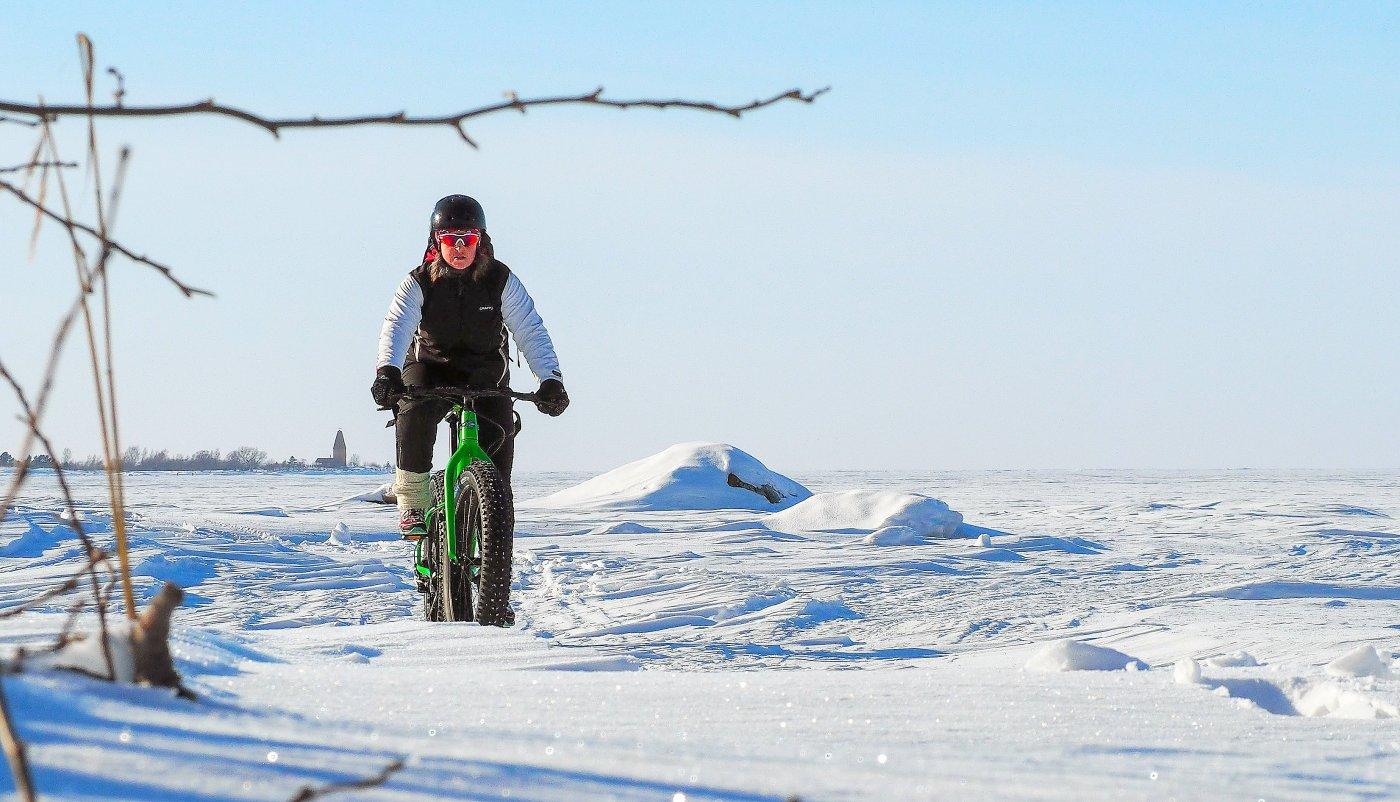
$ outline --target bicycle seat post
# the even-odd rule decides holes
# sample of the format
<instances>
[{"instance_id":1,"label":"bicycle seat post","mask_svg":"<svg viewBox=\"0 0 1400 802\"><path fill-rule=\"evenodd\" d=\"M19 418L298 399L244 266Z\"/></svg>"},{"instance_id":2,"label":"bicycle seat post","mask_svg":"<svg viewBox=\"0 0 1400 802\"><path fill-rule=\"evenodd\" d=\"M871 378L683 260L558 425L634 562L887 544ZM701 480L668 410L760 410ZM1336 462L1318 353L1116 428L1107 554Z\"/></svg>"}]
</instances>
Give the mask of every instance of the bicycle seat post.
<instances>
[{"instance_id":1,"label":"bicycle seat post","mask_svg":"<svg viewBox=\"0 0 1400 802\"><path fill-rule=\"evenodd\" d=\"M447 420L450 436L450 449L449 453L455 453L459 446L459 425L461 418L460 407L454 406L453 411L447 416Z\"/></svg>"}]
</instances>

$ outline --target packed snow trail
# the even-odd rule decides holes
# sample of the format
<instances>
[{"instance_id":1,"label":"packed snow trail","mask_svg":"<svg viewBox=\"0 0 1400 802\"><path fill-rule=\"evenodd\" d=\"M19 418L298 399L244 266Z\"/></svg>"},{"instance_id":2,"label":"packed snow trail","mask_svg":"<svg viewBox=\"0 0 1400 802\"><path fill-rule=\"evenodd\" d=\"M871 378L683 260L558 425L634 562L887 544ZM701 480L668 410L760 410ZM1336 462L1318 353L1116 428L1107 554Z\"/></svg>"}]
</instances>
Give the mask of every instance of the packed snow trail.
<instances>
[{"instance_id":1,"label":"packed snow trail","mask_svg":"<svg viewBox=\"0 0 1400 802\"><path fill-rule=\"evenodd\" d=\"M818 496L858 489L942 498L965 520L947 538L838 524L829 531L778 525L762 507L705 511L520 504L516 547L518 627L509 631L423 623L390 508L361 502L333 503L381 485L383 475L132 474L132 557L143 598L169 578L191 596L176 615L177 660L201 703L51 672L4 679L23 732L33 745L38 785L50 798L287 799L299 786L372 775L395 756L411 755L409 767L363 799L484 798L571 799L832 799L981 797L1153 797L1347 798L1400 796L1400 668L1389 670L1400 642L1400 476L983 472L903 474L832 473L797 478ZM41 474L0 531L0 607L12 605L67 574L78 552L59 520L57 495ZM3 643L35 643L58 629L64 607L5 621ZM520 499L543 498L588 477L526 474L517 478ZM89 528L106 533L101 477L78 475Z\"/></svg>"}]
</instances>

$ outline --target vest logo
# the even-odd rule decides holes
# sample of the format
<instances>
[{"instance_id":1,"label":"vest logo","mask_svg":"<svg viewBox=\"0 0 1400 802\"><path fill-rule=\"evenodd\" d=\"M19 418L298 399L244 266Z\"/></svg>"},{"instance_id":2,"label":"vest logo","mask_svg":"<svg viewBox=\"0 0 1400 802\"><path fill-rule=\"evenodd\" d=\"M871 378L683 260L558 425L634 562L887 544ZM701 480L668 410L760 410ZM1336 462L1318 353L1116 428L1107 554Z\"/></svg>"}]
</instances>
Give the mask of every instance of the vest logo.
<instances>
[{"instance_id":1,"label":"vest logo","mask_svg":"<svg viewBox=\"0 0 1400 802\"><path fill-rule=\"evenodd\" d=\"M496 307L489 305L485 306L480 306L477 311L493 311Z\"/></svg>"}]
</instances>

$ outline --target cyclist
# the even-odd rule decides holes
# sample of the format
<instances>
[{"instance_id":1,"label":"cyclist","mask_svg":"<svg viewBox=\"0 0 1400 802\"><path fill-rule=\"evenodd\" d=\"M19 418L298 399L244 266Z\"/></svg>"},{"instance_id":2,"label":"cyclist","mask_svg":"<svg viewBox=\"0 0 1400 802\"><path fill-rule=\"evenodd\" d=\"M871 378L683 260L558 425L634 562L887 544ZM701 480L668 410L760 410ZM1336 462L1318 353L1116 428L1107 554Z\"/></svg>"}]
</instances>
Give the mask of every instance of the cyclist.
<instances>
[{"instance_id":1,"label":"cyclist","mask_svg":"<svg viewBox=\"0 0 1400 802\"><path fill-rule=\"evenodd\" d=\"M437 426L451 409L451 403L436 399L399 399L407 387L468 386L480 389L504 387L509 383L508 335L513 335L531 370L540 381L536 405L543 413L557 417L570 404L552 342L533 301L516 275L495 257L481 204L466 195L450 195L437 202L431 217L429 240L422 262L400 284L392 300L380 334L376 375L370 392L380 408L397 408L395 489L403 538L414 539L426 535L425 510L429 504L429 479ZM509 486L517 427L512 398L487 396L474 402L480 424L480 442Z\"/></svg>"}]
</instances>

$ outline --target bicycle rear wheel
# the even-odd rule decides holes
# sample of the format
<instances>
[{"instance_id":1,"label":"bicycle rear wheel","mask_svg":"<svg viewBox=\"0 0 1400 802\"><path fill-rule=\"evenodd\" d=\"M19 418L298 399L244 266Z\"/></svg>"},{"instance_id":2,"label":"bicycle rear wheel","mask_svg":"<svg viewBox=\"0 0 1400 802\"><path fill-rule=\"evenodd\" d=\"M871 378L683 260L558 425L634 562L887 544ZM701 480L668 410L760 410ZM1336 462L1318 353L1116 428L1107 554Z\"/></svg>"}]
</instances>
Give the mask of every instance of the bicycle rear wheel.
<instances>
[{"instance_id":1,"label":"bicycle rear wheel","mask_svg":"<svg viewBox=\"0 0 1400 802\"><path fill-rule=\"evenodd\" d=\"M471 610L465 561L450 561L448 554L444 499L444 475L439 471L432 476L432 505L428 518L428 535L424 541L423 564L432 571L424 597L424 616L427 621L442 622L471 620Z\"/></svg>"},{"instance_id":2,"label":"bicycle rear wheel","mask_svg":"<svg viewBox=\"0 0 1400 802\"><path fill-rule=\"evenodd\" d=\"M514 518L511 491L494 465L481 461L472 463L460 476L456 491L459 549L467 592L466 599L470 617L483 626L511 626L515 621L510 605Z\"/></svg>"}]
</instances>

